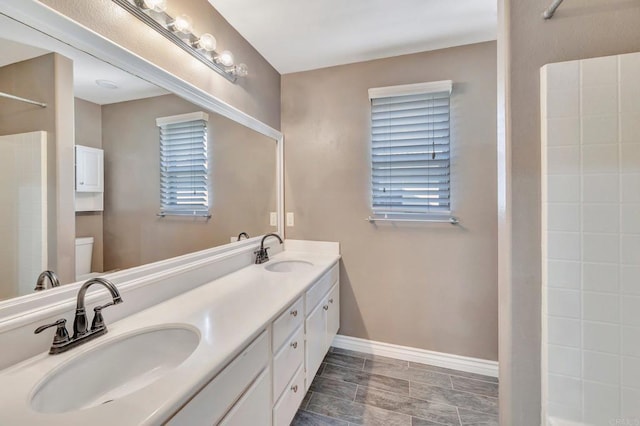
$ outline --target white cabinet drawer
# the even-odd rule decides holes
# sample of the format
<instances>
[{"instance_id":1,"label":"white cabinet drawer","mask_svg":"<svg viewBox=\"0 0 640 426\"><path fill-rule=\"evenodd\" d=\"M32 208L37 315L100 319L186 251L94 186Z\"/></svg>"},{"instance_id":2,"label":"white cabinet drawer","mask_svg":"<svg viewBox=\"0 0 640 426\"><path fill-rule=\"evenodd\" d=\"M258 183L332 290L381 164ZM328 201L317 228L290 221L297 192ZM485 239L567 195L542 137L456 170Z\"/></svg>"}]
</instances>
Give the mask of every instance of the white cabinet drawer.
<instances>
[{"instance_id":1,"label":"white cabinet drawer","mask_svg":"<svg viewBox=\"0 0 640 426\"><path fill-rule=\"evenodd\" d=\"M273 422L274 426L289 426L305 395L304 382L304 370L301 365L293 378L288 384L280 398L274 407L273 412Z\"/></svg>"},{"instance_id":2,"label":"white cabinet drawer","mask_svg":"<svg viewBox=\"0 0 640 426\"><path fill-rule=\"evenodd\" d=\"M273 323L273 351L276 352L285 341L294 331L297 327L303 323L304 317L304 309L302 296L282 313Z\"/></svg>"},{"instance_id":3,"label":"white cabinet drawer","mask_svg":"<svg viewBox=\"0 0 640 426\"><path fill-rule=\"evenodd\" d=\"M304 357L304 327L301 325L294 334L283 346L280 350L274 357L273 389L275 399L279 396L298 368L303 363Z\"/></svg>"},{"instance_id":4,"label":"white cabinet drawer","mask_svg":"<svg viewBox=\"0 0 640 426\"><path fill-rule=\"evenodd\" d=\"M187 426L205 425L210 426L218 422L267 364L269 360L269 334L267 330L257 338L180 410L165 424L175 426L189 425Z\"/></svg>"},{"instance_id":5,"label":"white cabinet drawer","mask_svg":"<svg viewBox=\"0 0 640 426\"><path fill-rule=\"evenodd\" d=\"M222 426L271 426L271 421L270 410L271 412L269 381L270 370L266 369L256 380L243 396L234 406L220 424Z\"/></svg>"},{"instance_id":6,"label":"white cabinet drawer","mask_svg":"<svg viewBox=\"0 0 640 426\"><path fill-rule=\"evenodd\" d=\"M306 309L308 313L321 301L324 295L328 292L331 287L338 279L339 269L338 264L336 264L315 283L306 293Z\"/></svg>"}]
</instances>

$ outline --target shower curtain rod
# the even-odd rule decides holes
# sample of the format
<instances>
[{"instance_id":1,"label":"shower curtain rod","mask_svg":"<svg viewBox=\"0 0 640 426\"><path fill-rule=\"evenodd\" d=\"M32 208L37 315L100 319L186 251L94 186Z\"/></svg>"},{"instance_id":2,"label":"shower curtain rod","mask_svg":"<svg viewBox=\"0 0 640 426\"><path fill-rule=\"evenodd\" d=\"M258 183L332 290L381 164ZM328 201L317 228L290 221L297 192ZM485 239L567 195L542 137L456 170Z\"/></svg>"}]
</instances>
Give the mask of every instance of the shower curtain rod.
<instances>
[{"instance_id":1,"label":"shower curtain rod","mask_svg":"<svg viewBox=\"0 0 640 426\"><path fill-rule=\"evenodd\" d=\"M43 108L47 108L47 104L42 102L34 101L29 99L23 98L17 96L2 92L0 92L0 97L2 97L19 101L39 106Z\"/></svg>"},{"instance_id":2,"label":"shower curtain rod","mask_svg":"<svg viewBox=\"0 0 640 426\"><path fill-rule=\"evenodd\" d=\"M544 11L542 17L546 20L548 20L552 18L555 12L564 0L554 0L552 4Z\"/></svg>"}]
</instances>

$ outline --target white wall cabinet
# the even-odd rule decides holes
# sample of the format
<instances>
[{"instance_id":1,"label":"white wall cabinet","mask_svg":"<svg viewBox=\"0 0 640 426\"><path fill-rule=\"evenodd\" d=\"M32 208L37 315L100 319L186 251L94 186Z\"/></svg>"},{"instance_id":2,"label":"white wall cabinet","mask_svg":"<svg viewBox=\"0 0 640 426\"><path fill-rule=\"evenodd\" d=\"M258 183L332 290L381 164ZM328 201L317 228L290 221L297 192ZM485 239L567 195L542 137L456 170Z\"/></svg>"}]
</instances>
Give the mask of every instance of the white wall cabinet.
<instances>
[{"instance_id":1,"label":"white wall cabinet","mask_svg":"<svg viewBox=\"0 0 640 426\"><path fill-rule=\"evenodd\" d=\"M75 211L102 211L104 203L104 154L103 150L79 145L75 145Z\"/></svg>"},{"instance_id":2,"label":"white wall cabinet","mask_svg":"<svg viewBox=\"0 0 640 426\"><path fill-rule=\"evenodd\" d=\"M77 192L103 192L104 188L104 155L103 150L79 145L75 145L76 159L76 174L75 179Z\"/></svg>"}]
</instances>

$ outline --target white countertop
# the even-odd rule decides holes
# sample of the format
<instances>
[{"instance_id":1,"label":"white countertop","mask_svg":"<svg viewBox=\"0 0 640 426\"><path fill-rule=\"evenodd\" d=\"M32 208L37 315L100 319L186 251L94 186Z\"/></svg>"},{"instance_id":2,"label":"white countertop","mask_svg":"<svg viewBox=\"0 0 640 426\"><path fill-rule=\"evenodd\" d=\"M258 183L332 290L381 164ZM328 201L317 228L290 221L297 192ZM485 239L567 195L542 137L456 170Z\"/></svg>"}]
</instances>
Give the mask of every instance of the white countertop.
<instances>
[{"instance_id":1,"label":"white countertop","mask_svg":"<svg viewBox=\"0 0 640 426\"><path fill-rule=\"evenodd\" d=\"M78 424L107 425L143 425L158 424L164 422L216 375L274 319L286 307L296 299L341 257L335 254L288 250L273 256L269 263L284 260L306 260L314 265L307 270L287 273L269 272L264 269L266 264L249 266L114 323L107 324L109 331L106 335L59 355L40 354L0 372L0 425L63 425ZM137 334L142 330L170 324L180 324L197 328L201 335L199 344L193 353L180 365L147 387L107 404L60 414L39 413L30 408L31 394L39 382L54 368L110 340L119 339L128 334ZM109 375L109 369L118 366L105 366L102 374ZM74 389L68 389L69 397L73 398Z\"/></svg>"}]
</instances>

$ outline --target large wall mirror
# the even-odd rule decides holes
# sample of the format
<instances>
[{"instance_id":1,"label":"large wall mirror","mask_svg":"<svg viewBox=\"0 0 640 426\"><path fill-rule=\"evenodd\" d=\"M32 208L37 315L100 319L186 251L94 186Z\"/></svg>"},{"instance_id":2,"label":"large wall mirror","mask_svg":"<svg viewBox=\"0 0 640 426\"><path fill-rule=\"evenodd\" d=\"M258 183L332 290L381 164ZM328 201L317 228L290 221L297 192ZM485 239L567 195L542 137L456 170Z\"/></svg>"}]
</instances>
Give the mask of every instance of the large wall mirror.
<instances>
[{"instance_id":1,"label":"large wall mirror","mask_svg":"<svg viewBox=\"0 0 640 426\"><path fill-rule=\"evenodd\" d=\"M45 269L58 270L62 284L69 283L234 242L242 232L252 237L278 231L281 220L273 220L280 208L278 142L273 136L253 129L114 66L0 13L0 92L46 104L46 107L0 96L0 242L0 301L33 293L37 277ZM159 119L194 113L204 116L209 214L161 214L161 187L168 184L161 171ZM102 175L102 188L86 191L75 178L79 167L89 180ZM193 190L186 171L174 184ZM190 154L185 155L202 156L202 150Z\"/></svg>"}]
</instances>

